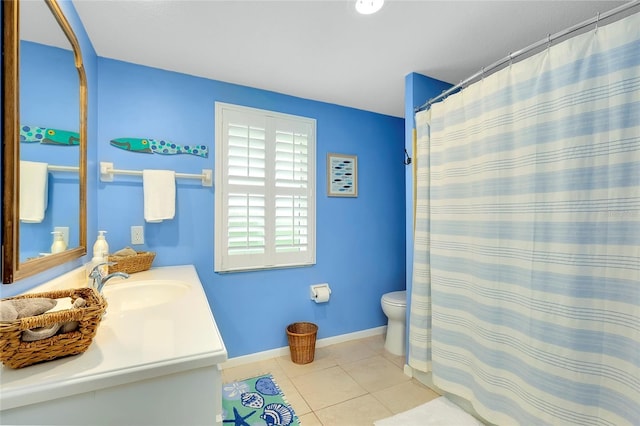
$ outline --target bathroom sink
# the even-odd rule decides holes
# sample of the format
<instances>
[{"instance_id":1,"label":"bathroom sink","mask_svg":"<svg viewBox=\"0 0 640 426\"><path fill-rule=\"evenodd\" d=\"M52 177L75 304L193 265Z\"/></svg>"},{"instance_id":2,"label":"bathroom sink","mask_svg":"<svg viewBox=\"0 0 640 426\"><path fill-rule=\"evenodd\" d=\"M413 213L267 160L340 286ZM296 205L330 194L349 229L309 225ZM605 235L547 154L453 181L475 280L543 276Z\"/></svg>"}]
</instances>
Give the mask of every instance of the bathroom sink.
<instances>
[{"instance_id":1,"label":"bathroom sink","mask_svg":"<svg viewBox=\"0 0 640 426\"><path fill-rule=\"evenodd\" d=\"M104 287L103 291L108 303L108 311L127 311L138 310L168 303L175 301L182 297L188 292L191 287L187 282L171 280L148 280L146 281L136 281L129 283L125 281L115 282Z\"/></svg>"}]
</instances>

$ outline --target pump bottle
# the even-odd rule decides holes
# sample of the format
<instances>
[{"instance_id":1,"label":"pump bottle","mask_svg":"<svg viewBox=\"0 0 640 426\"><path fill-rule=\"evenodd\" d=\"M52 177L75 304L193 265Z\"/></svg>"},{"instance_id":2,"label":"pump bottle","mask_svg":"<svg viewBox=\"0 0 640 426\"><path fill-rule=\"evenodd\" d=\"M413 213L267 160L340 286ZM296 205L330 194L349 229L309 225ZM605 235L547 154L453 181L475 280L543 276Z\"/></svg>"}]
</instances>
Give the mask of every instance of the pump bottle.
<instances>
[{"instance_id":1,"label":"pump bottle","mask_svg":"<svg viewBox=\"0 0 640 426\"><path fill-rule=\"evenodd\" d=\"M99 264L107 261L108 259L109 246L104 234L106 234L107 231L101 230L93 246L93 257L91 261L87 266L87 276L91 273L92 269ZM100 269L101 275L106 276L108 272L108 265L103 265Z\"/></svg>"},{"instance_id":2,"label":"pump bottle","mask_svg":"<svg viewBox=\"0 0 640 426\"><path fill-rule=\"evenodd\" d=\"M62 252L66 250L66 245L63 238L62 232L58 231L54 231L50 233L53 235L53 242L51 246L51 253L53 254Z\"/></svg>"},{"instance_id":3,"label":"pump bottle","mask_svg":"<svg viewBox=\"0 0 640 426\"><path fill-rule=\"evenodd\" d=\"M108 254L109 250L109 246L104 234L106 234L107 231L102 230L97 233L99 234L93 246L93 257L96 258L96 257L103 261L106 261Z\"/></svg>"}]
</instances>

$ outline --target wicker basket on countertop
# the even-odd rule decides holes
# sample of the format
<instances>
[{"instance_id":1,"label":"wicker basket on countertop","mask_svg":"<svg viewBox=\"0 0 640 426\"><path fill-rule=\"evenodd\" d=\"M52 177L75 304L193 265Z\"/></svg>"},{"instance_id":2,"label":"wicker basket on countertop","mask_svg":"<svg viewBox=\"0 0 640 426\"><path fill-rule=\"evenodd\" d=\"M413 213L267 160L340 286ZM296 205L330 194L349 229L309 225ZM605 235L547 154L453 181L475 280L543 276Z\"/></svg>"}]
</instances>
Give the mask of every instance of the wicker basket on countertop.
<instances>
[{"instance_id":1,"label":"wicker basket on countertop","mask_svg":"<svg viewBox=\"0 0 640 426\"><path fill-rule=\"evenodd\" d=\"M108 261L115 263L115 264L108 267L108 273L110 274L114 272L124 272L130 274L143 271L150 269L156 254L155 252L137 252L136 255L123 256L111 255L108 256Z\"/></svg>"},{"instance_id":2,"label":"wicker basket on countertop","mask_svg":"<svg viewBox=\"0 0 640 426\"><path fill-rule=\"evenodd\" d=\"M81 296L86 302L85 306L25 317L9 321L0 321L0 360L5 365L11 368L22 368L33 364L58 358L82 353L86 351L92 342L106 308L107 304L105 300L98 292L91 288L77 288L22 295L3 299L4 300L31 298L44 298L59 299L69 297L74 301ZM76 330L35 341L26 342L21 339L23 331L77 320L78 326Z\"/></svg>"}]
</instances>

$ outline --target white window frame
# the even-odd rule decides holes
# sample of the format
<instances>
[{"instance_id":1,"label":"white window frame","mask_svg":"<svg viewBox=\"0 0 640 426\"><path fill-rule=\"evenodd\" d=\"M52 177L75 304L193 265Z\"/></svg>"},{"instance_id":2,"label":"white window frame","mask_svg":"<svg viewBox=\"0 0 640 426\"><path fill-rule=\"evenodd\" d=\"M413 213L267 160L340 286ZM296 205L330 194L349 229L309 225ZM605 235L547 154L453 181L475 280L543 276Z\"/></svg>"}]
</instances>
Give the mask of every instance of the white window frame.
<instances>
[{"instance_id":1,"label":"white window frame","mask_svg":"<svg viewBox=\"0 0 640 426\"><path fill-rule=\"evenodd\" d=\"M305 266L315 265L316 259L316 120L314 119L225 103L215 102L215 205L214 270L219 273ZM265 124L265 168L264 187L248 187L229 184L229 129L229 120L244 120L243 124L250 125L257 122ZM265 224L265 244L263 253L229 254L229 204L231 191L246 193L257 191L259 198L264 198ZM275 134L278 129L276 123L286 123L281 125L287 128L301 129L307 137L307 173L306 188L285 188L276 185L275 173L276 169L275 154ZM275 199L279 197L306 197L306 239L305 250L282 252L276 251L276 218Z\"/></svg>"}]
</instances>

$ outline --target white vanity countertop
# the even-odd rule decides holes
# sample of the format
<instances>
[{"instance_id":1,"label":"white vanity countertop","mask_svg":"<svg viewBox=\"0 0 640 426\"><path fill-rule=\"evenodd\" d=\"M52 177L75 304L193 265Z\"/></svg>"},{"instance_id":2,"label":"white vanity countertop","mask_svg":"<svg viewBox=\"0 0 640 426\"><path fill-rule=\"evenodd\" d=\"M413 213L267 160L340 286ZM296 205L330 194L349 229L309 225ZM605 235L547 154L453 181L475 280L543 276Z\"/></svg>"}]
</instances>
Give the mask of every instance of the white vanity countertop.
<instances>
[{"instance_id":1,"label":"white vanity countertop","mask_svg":"<svg viewBox=\"0 0 640 426\"><path fill-rule=\"evenodd\" d=\"M194 266L160 267L134 274L126 282L116 278L108 282L105 288L135 281L158 280L172 280L188 283L189 289L178 300L137 311L120 312L107 306L107 315L103 318L91 346L82 354L54 360L14 370L4 366L0 371L0 410L8 409L67 396L221 363L227 359L227 352L212 314L205 294ZM50 285L44 285L33 291L51 290Z\"/></svg>"}]
</instances>

